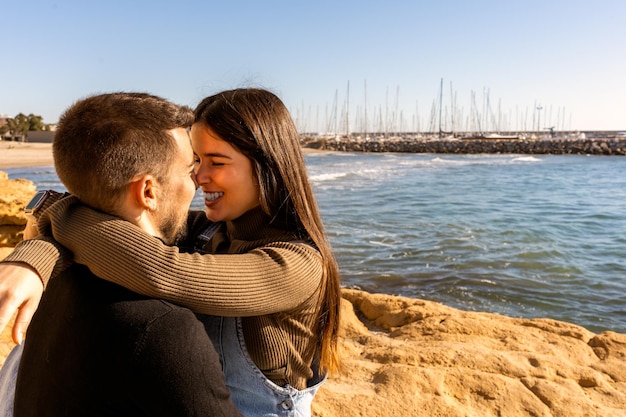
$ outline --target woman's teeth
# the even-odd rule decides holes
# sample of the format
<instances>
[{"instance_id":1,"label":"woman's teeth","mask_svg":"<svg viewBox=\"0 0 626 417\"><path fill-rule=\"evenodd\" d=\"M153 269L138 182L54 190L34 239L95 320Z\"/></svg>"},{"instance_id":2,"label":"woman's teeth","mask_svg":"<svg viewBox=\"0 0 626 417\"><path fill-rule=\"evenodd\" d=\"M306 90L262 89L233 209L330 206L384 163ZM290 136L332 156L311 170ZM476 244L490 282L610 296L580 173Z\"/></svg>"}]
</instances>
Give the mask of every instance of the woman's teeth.
<instances>
[{"instance_id":1,"label":"woman's teeth","mask_svg":"<svg viewBox=\"0 0 626 417\"><path fill-rule=\"evenodd\" d=\"M212 192L208 193L204 193L204 196L205 200L212 201L213 201L222 196L223 196L224 193L222 192Z\"/></svg>"}]
</instances>

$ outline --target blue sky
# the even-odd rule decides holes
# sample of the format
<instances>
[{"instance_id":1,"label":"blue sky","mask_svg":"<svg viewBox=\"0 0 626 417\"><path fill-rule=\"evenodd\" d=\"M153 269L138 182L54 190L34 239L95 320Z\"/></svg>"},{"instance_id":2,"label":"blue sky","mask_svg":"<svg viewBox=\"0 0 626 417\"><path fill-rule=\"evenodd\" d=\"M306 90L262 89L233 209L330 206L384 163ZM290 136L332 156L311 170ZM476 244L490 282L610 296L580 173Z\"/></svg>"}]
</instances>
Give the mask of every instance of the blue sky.
<instances>
[{"instance_id":1,"label":"blue sky","mask_svg":"<svg viewBox=\"0 0 626 417\"><path fill-rule=\"evenodd\" d=\"M437 122L441 80L444 126L477 130L477 126L512 130L551 126L575 130L626 130L626 3L622 0L572 1L392 1L272 1L149 1L137 0L90 2L80 0L32 1L2 0L0 34L3 58L0 67L0 113L13 116L20 112L43 115L45 123L55 123L65 108L78 98L95 93L124 90L147 91L193 107L204 97L220 90L245 86L261 86L272 90L284 100L302 130L344 129L346 114L352 129L426 130Z\"/></svg>"}]
</instances>

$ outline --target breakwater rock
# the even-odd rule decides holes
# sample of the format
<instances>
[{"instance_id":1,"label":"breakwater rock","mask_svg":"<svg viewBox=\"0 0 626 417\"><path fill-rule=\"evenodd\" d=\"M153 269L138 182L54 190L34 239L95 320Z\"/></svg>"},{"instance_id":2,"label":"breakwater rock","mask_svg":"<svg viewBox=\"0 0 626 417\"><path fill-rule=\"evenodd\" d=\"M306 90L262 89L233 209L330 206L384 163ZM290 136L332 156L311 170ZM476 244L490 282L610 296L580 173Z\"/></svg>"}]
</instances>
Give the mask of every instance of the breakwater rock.
<instances>
[{"instance_id":1,"label":"breakwater rock","mask_svg":"<svg viewBox=\"0 0 626 417\"><path fill-rule=\"evenodd\" d=\"M466 139L454 138L430 139L374 139L368 140L344 138L340 139L319 139L303 141L303 146L321 150L355 152L386 152L409 153L497 154L566 154L589 155L626 155L626 138L555 139L477 138Z\"/></svg>"},{"instance_id":2,"label":"breakwater rock","mask_svg":"<svg viewBox=\"0 0 626 417\"><path fill-rule=\"evenodd\" d=\"M0 171L0 247L11 247L21 241L23 234L23 230L27 221L24 212L24 208L36 192L36 188L33 182L25 179L20 179L10 180L5 172Z\"/></svg>"}]
</instances>

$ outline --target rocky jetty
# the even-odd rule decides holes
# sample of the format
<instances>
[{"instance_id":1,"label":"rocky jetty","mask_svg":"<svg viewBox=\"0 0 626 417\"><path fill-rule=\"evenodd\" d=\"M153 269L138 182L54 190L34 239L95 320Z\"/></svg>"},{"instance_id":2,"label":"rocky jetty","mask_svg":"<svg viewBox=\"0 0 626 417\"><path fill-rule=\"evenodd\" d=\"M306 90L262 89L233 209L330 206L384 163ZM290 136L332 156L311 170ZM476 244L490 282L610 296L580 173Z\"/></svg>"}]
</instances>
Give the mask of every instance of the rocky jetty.
<instances>
[{"instance_id":1,"label":"rocky jetty","mask_svg":"<svg viewBox=\"0 0 626 417\"><path fill-rule=\"evenodd\" d=\"M509 417L626 417L626 335L610 332L595 334L577 325L548 319L521 319L486 313L461 311L430 301L344 289L342 307L341 346L344 359L344 368L341 374L330 376L313 403L313 415L317 417L364 416L389 417L419 416L474 417L502 416ZM18 213L34 193L34 185L25 181L7 181L5 175L0 182L0 196L11 204L0 205L0 218L21 218L11 223L16 228L23 228L24 220ZM0 366L13 346L9 325L0 335ZM12 229L11 240L19 239L19 233Z\"/></svg>"},{"instance_id":2,"label":"rocky jetty","mask_svg":"<svg viewBox=\"0 0 626 417\"><path fill-rule=\"evenodd\" d=\"M303 140L303 147L308 148L331 151L364 152L430 153L475 154L565 154L588 155L626 155L626 138L615 138L567 139L532 139L510 138L473 138L469 139L459 138L425 139L401 139L397 138L364 140L351 138L331 139L313 139Z\"/></svg>"}]
</instances>

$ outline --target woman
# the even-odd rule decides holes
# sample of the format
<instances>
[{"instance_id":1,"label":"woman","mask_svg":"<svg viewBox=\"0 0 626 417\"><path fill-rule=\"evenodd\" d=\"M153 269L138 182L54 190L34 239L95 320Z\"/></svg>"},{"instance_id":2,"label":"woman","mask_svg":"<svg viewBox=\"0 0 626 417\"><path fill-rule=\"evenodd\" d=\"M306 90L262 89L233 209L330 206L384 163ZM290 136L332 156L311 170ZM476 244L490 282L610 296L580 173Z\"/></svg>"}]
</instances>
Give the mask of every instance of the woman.
<instances>
[{"instance_id":1,"label":"woman","mask_svg":"<svg viewBox=\"0 0 626 417\"><path fill-rule=\"evenodd\" d=\"M75 261L86 265L97 275L144 295L167 299L203 314L206 328L222 358L226 380L235 403L244 415L309 415L311 401L327 372L338 370L337 334L339 321L340 283L338 269L325 236L320 214L309 183L296 129L287 109L277 96L263 89L237 89L219 93L203 100L196 109L191 135L196 158L197 183L204 193L205 213L189 213L189 239L181 241L180 248L167 247L155 238L144 234L128 223L92 210L74 198L62 200L47 209L38 225L49 227L56 241L73 252ZM51 257L29 257L22 251L16 251L8 260L26 262L41 272L39 263L49 263ZM115 278L121 275L129 278L122 281ZM104 259L118 259L113 264Z\"/></svg>"}]
</instances>

